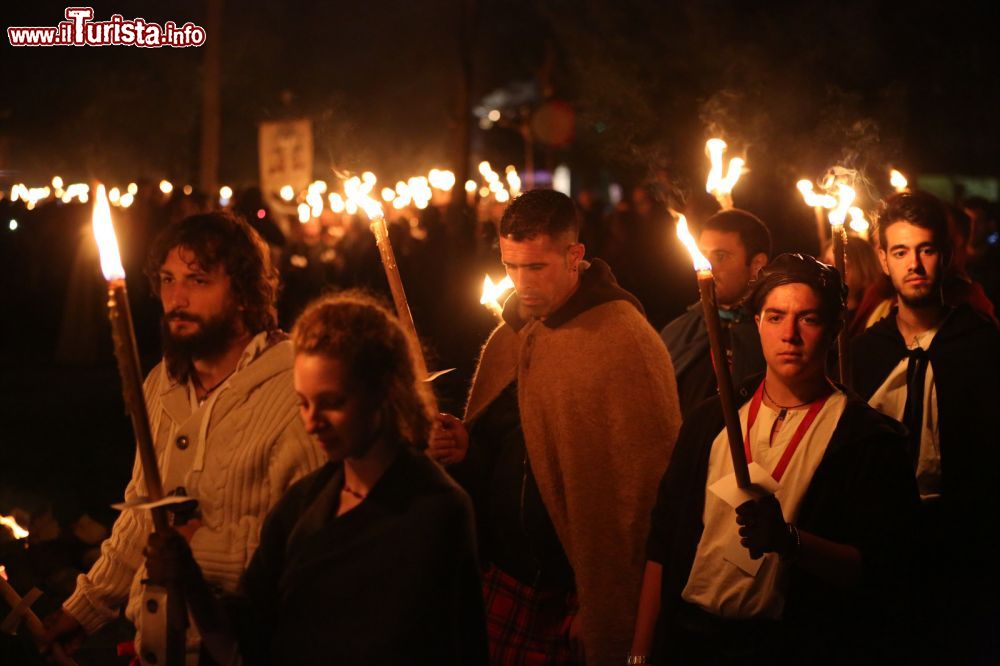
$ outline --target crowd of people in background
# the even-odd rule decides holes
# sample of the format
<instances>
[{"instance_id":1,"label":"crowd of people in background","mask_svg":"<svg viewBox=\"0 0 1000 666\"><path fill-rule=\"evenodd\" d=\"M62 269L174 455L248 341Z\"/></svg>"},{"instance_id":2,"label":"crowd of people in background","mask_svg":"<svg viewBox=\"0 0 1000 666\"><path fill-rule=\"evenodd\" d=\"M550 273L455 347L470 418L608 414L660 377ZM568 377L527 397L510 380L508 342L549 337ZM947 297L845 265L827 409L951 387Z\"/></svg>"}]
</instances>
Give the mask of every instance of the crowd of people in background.
<instances>
[{"instance_id":1,"label":"crowd of people in background","mask_svg":"<svg viewBox=\"0 0 1000 666\"><path fill-rule=\"evenodd\" d=\"M50 627L50 645L98 630L126 603L136 626L143 578L181 580L193 600L189 648L205 662L309 663L331 654L348 663L590 664L815 662L958 657L965 664L998 656L991 599L998 586L985 549L999 508L997 442L986 420L1000 398L1000 341L995 310L1000 287L1000 247L995 206L975 198L951 206L920 190L885 197L872 239L848 237L845 276L832 269L832 251L779 253L766 220L740 209L691 211L699 246L714 268L725 356L733 374L747 457L770 473L759 494L724 489L733 470L702 312L694 306L688 257L670 242L674 218L650 186L611 208L587 190L572 199L550 190L530 190L507 206L483 204L464 217L446 202L391 212L386 221L421 341L409 340L387 309L350 289L389 294L375 242L364 215L329 212L301 224L269 209L258 189L239 192L225 213L200 193L164 195L141 188L134 204L116 219L143 357L152 367L145 392L168 477L204 502L200 520L142 544L149 525L127 512ZM5 200L6 214L22 222L0 241L0 261L21 287L4 292L5 306L37 333L27 352L64 364L91 365L107 358L101 278L89 232L90 206L48 202L28 212ZM515 284L499 320L477 300L483 276L504 270ZM458 368L435 387L442 413L434 414L414 361L422 348L432 369ZM234 256L252 257L264 317L253 320ZM853 363L846 377L835 377L834 340L845 329ZM251 430L224 415L244 408ZM263 406L275 413L273 425L260 424ZM125 497L138 494L138 467ZM232 467L219 451L238 448ZM62 307L38 310L41 298ZM364 581L389 586L375 594Z\"/></svg>"}]
</instances>

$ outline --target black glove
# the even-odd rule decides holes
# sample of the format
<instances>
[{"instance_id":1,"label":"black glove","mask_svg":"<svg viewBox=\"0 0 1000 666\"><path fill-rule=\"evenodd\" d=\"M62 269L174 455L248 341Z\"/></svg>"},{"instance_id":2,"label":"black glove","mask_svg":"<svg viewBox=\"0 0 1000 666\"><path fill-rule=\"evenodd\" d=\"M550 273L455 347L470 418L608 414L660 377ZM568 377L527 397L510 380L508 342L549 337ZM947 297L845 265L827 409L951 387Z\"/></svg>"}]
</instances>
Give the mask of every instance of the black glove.
<instances>
[{"instance_id":1,"label":"black glove","mask_svg":"<svg viewBox=\"0 0 1000 666\"><path fill-rule=\"evenodd\" d=\"M790 556L796 544L795 538L789 525L785 522L780 504L773 494L757 500L750 500L736 508L737 520L742 545L748 549L752 560L760 559L765 553L776 552L783 558Z\"/></svg>"},{"instance_id":2,"label":"black glove","mask_svg":"<svg viewBox=\"0 0 1000 666\"><path fill-rule=\"evenodd\" d=\"M170 530L162 533L156 531L150 534L144 552L148 578L153 584L166 585L177 583L187 585L201 576L200 569L194 558L190 548L184 537L175 531Z\"/></svg>"}]
</instances>

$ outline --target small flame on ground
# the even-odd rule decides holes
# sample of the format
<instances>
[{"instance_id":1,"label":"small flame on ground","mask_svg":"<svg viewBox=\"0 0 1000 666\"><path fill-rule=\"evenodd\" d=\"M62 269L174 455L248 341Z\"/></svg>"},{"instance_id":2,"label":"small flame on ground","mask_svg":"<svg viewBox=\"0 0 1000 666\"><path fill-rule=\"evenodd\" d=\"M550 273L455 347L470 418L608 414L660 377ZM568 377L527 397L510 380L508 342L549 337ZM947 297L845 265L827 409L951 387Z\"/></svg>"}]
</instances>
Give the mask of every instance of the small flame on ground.
<instances>
[{"instance_id":1,"label":"small flame on ground","mask_svg":"<svg viewBox=\"0 0 1000 666\"><path fill-rule=\"evenodd\" d=\"M698 248L696 243L688 228L685 215L678 215L678 219L676 225L676 234L690 254L694 268L698 272L711 271L711 264L702 254Z\"/></svg>"},{"instance_id":2,"label":"small flame on ground","mask_svg":"<svg viewBox=\"0 0 1000 666\"><path fill-rule=\"evenodd\" d=\"M99 249L102 271L107 281L125 279L125 273L122 264L118 245L110 214L110 207L103 184L99 184L96 190L92 220L93 233Z\"/></svg>"}]
</instances>

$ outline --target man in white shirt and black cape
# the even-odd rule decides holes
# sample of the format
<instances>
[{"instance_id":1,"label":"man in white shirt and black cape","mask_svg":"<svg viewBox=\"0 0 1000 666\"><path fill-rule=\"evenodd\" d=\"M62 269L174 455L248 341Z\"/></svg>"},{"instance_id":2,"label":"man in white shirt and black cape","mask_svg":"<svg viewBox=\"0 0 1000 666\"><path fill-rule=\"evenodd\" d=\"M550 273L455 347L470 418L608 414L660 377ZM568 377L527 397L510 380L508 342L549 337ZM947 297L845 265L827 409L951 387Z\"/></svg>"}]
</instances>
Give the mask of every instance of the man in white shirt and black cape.
<instances>
[{"instance_id":1,"label":"man in white shirt and black cape","mask_svg":"<svg viewBox=\"0 0 1000 666\"><path fill-rule=\"evenodd\" d=\"M1000 586L995 553L985 545L995 540L1000 493L1000 435L993 421L1000 402L1000 333L994 323L965 304L952 307L944 303L941 286L953 252L945 206L933 195L918 191L895 194L884 201L878 215L879 258L898 296L892 311L856 339L852 351L854 387L875 409L904 423L908 431L908 451L921 498L920 525L919 623L915 628L914 641L924 654L965 663L982 661L994 664L1000 657L996 630L1000 623L996 604Z\"/></svg>"},{"instance_id":2,"label":"man in white shirt and black cape","mask_svg":"<svg viewBox=\"0 0 1000 666\"><path fill-rule=\"evenodd\" d=\"M705 402L684 422L675 452L662 482L648 542L647 561L631 663L794 663L878 661L880 653L899 656L895 639L903 619L907 546L911 543L918 498L900 426L829 380L825 372L827 355L839 331L844 304L842 283L836 271L808 256L785 253L765 267L752 285L746 301L757 324L768 370L738 392L745 452L756 487L770 489L751 500L738 496L720 401L716 397Z\"/></svg>"}]
</instances>

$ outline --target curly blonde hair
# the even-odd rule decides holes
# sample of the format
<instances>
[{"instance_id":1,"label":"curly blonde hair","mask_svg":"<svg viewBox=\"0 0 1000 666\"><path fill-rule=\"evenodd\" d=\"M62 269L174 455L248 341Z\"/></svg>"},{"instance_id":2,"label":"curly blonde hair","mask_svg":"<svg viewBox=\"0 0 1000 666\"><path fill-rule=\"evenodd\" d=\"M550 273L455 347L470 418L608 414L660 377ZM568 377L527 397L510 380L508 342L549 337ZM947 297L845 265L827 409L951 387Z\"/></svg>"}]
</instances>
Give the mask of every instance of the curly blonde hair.
<instances>
[{"instance_id":1,"label":"curly blonde hair","mask_svg":"<svg viewBox=\"0 0 1000 666\"><path fill-rule=\"evenodd\" d=\"M291 335L296 355L303 354L319 355L335 359L344 366L352 383L361 390L374 409L375 422L381 425L381 436L390 441L399 441L419 449L425 449L433 420L429 386L416 372L415 357L420 352L417 342L402 327L394 315L375 298L363 292L351 290L321 297L307 306L294 325Z\"/></svg>"}]
</instances>

